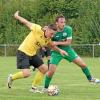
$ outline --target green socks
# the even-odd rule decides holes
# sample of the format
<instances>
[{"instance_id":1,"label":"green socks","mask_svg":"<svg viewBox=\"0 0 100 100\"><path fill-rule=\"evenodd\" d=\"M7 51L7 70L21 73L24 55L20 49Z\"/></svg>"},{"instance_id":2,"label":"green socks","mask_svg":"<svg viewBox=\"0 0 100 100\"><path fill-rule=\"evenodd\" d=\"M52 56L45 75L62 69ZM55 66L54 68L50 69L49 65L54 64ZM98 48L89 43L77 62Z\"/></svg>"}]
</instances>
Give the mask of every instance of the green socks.
<instances>
[{"instance_id":1,"label":"green socks","mask_svg":"<svg viewBox=\"0 0 100 100\"><path fill-rule=\"evenodd\" d=\"M52 77L48 77L46 74L45 83L45 87L43 88L48 88L51 81Z\"/></svg>"},{"instance_id":2,"label":"green socks","mask_svg":"<svg viewBox=\"0 0 100 100\"><path fill-rule=\"evenodd\" d=\"M92 77L88 68L88 67L84 68L82 70L86 76L88 80L91 80Z\"/></svg>"},{"instance_id":3,"label":"green socks","mask_svg":"<svg viewBox=\"0 0 100 100\"><path fill-rule=\"evenodd\" d=\"M91 81L92 77L88 68L87 66L86 68L82 68L82 70L86 76L89 81L90 79ZM52 77L48 77L46 74L45 83L45 87L43 88L48 88L51 81Z\"/></svg>"}]
</instances>

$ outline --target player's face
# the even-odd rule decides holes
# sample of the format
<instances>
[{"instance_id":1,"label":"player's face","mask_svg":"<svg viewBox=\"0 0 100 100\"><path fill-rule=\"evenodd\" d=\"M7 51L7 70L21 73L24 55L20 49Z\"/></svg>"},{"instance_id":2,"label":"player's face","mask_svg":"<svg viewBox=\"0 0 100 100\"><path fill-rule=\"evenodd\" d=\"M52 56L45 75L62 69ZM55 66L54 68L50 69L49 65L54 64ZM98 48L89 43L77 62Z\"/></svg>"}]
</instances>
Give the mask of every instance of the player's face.
<instances>
[{"instance_id":1,"label":"player's face","mask_svg":"<svg viewBox=\"0 0 100 100\"><path fill-rule=\"evenodd\" d=\"M65 18L59 18L57 22L56 23L57 27L62 30L64 28L65 24Z\"/></svg>"},{"instance_id":2,"label":"player's face","mask_svg":"<svg viewBox=\"0 0 100 100\"><path fill-rule=\"evenodd\" d=\"M51 29L47 28L45 32L45 36L48 38L52 38L56 32L57 31L55 31Z\"/></svg>"}]
</instances>

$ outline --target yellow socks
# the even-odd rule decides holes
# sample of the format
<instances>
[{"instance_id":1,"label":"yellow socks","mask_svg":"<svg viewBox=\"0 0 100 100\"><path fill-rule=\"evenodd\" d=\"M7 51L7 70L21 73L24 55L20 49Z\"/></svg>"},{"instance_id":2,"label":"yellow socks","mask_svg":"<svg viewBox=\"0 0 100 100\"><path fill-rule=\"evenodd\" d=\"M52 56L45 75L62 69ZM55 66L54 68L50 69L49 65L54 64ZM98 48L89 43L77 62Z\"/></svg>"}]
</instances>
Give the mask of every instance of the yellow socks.
<instances>
[{"instance_id":1,"label":"yellow socks","mask_svg":"<svg viewBox=\"0 0 100 100\"><path fill-rule=\"evenodd\" d=\"M22 72L17 72L17 73L12 75L12 80L21 79L19 78L24 78L23 72L21 71Z\"/></svg>"},{"instance_id":2,"label":"yellow socks","mask_svg":"<svg viewBox=\"0 0 100 100\"><path fill-rule=\"evenodd\" d=\"M39 86L41 83L43 79L44 75L45 74L42 74L39 70L36 74L34 79L32 83L32 86Z\"/></svg>"}]
</instances>

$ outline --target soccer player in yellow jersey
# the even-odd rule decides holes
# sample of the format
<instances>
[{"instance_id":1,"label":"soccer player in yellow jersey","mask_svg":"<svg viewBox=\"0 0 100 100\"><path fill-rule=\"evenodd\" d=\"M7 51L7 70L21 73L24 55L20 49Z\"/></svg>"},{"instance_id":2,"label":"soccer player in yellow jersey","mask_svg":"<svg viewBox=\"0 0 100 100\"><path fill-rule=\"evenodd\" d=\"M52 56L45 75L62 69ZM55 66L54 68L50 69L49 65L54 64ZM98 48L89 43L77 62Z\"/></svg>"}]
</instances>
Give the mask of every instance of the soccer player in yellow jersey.
<instances>
[{"instance_id":1,"label":"soccer player in yellow jersey","mask_svg":"<svg viewBox=\"0 0 100 100\"><path fill-rule=\"evenodd\" d=\"M19 47L17 51L17 68L22 70L14 74L10 74L7 81L8 88L11 88L12 82L15 80L28 77L31 75L30 70L29 70L31 65L38 69L41 73L42 76L46 73L48 69L46 65L43 62L36 54L37 50L42 47L48 45L55 50L56 50L62 54L62 55L66 55L67 53L63 50L62 50L55 46L53 46L53 42L51 42L51 38L52 38L56 31L57 30L56 25L52 24L48 25L48 26L43 28L39 25L32 23L27 20L19 15L19 11L16 11L16 13L14 15L15 18L28 27L31 31L27 36L20 46Z\"/></svg>"}]
</instances>

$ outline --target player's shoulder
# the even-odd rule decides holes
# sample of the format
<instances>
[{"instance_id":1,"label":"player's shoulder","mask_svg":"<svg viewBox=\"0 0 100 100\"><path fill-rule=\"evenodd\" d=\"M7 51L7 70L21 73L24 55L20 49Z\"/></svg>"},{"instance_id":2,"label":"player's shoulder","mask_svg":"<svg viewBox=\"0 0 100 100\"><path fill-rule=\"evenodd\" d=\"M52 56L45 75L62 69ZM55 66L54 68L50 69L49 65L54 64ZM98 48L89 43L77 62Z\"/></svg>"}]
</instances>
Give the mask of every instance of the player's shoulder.
<instances>
[{"instance_id":1,"label":"player's shoulder","mask_svg":"<svg viewBox=\"0 0 100 100\"><path fill-rule=\"evenodd\" d=\"M38 24L32 23L32 25L31 29L41 29L42 27Z\"/></svg>"},{"instance_id":2,"label":"player's shoulder","mask_svg":"<svg viewBox=\"0 0 100 100\"><path fill-rule=\"evenodd\" d=\"M65 25L64 29L67 30L72 30L72 27L68 25Z\"/></svg>"}]
</instances>

